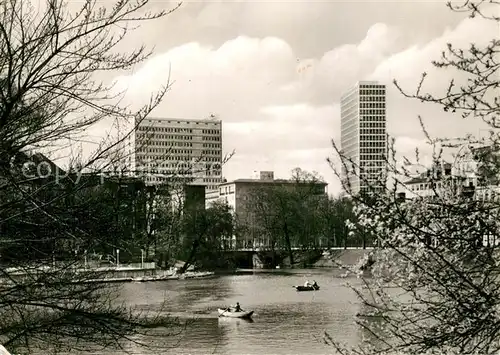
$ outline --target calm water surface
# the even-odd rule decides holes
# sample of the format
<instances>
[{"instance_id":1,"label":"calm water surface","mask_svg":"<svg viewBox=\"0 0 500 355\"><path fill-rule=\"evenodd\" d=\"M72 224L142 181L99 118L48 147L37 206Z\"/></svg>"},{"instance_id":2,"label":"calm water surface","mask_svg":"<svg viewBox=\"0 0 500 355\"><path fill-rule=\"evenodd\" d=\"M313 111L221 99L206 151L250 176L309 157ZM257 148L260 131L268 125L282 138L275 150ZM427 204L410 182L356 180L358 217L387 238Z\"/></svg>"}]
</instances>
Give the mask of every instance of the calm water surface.
<instances>
[{"instance_id":1,"label":"calm water surface","mask_svg":"<svg viewBox=\"0 0 500 355\"><path fill-rule=\"evenodd\" d=\"M351 345L355 345L361 341L361 331L354 321L354 317L361 307L352 291L346 286L346 282L353 284L360 283L357 279L342 279L338 270L295 270L291 271L273 270L269 272L257 272L225 276L217 276L206 279L124 284L122 292L123 299L130 305L145 311L159 311L164 300L168 301L162 310L189 322L187 327L180 335L169 335L169 329L157 329L161 336L153 339L136 339L148 343L149 349L131 345L124 346L132 354L150 355L157 354L319 354L334 354L335 350L323 343L323 335L326 330L337 339ZM217 308L240 302L243 309L254 310L253 321L217 317ZM316 292L296 292L292 286L302 284L307 279L315 279L322 288ZM123 351L109 350L99 354L123 354Z\"/></svg>"}]
</instances>

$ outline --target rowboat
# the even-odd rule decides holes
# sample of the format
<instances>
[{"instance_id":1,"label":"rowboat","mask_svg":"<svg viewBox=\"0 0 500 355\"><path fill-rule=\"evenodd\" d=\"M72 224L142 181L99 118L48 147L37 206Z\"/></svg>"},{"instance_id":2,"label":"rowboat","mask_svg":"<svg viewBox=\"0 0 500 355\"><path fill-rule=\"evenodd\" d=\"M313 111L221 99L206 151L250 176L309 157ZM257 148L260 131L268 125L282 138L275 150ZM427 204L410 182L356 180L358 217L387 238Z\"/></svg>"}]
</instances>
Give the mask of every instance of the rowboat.
<instances>
[{"instance_id":1,"label":"rowboat","mask_svg":"<svg viewBox=\"0 0 500 355\"><path fill-rule=\"evenodd\" d=\"M218 312L220 317L239 318L249 318L253 315L254 311L243 311L237 312L229 311L225 309L220 309L219 307Z\"/></svg>"},{"instance_id":2,"label":"rowboat","mask_svg":"<svg viewBox=\"0 0 500 355\"><path fill-rule=\"evenodd\" d=\"M298 291L315 291L319 290L320 287L318 286L292 286Z\"/></svg>"}]
</instances>

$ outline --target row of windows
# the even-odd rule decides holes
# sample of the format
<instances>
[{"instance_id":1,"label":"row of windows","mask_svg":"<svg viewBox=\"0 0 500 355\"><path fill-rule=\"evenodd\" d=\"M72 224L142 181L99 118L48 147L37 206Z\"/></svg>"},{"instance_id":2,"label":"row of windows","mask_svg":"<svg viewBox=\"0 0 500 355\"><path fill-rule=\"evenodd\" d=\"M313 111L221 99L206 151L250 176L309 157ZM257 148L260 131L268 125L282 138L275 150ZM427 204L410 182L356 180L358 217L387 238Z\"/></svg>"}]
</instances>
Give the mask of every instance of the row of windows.
<instances>
[{"instance_id":1,"label":"row of windows","mask_svg":"<svg viewBox=\"0 0 500 355\"><path fill-rule=\"evenodd\" d=\"M180 155L176 156L170 155L164 156L166 155L156 155L154 156L147 156L147 158L144 156L138 156L137 159L138 164L145 164L149 162L153 161L153 164L158 164L159 162L166 161L191 161L193 156L189 155Z\"/></svg>"},{"instance_id":2,"label":"row of windows","mask_svg":"<svg viewBox=\"0 0 500 355\"><path fill-rule=\"evenodd\" d=\"M383 147L385 150L385 142L378 142L380 141L374 142L368 142L362 141L364 142L360 142L360 147Z\"/></svg>"},{"instance_id":3,"label":"row of windows","mask_svg":"<svg viewBox=\"0 0 500 355\"><path fill-rule=\"evenodd\" d=\"M363 128L360 130L360 134L363 135L383 135L385 138L386 132L384 128L383 128Z\"/></svg>"},{"instance_id":4,"label":"row of windows","mask_svg":"<svg viewBox=\"0 0 500 355\"><path fill-rule=\"evenodd\" d=\"M385 109L361 109L360 112L361 115L385 115Z\"/></svg>"},{"instance_id":5,"label":"row of windows","mask_svg":"<svg viewBox=\"0 0 500 355\"><path fill-rule=\"evenodd\" d=\"M203 135L202 140L216 141L220 141L220 137L218 136L204 136Z\"/></svg>"},{"instance_id":6,"label":"row of windows","mask_svg":"<svg viewBox=\"0 0 500 355\"><path fill-rule=\"evenodd\" d=\"M385 149L383 148L361 148L360 151L360 153L374 154L378 154L380 155L385 154Z\"/></svg>"},{"instance_id":7,"label":"row of windows","mask_svg":"<svg viewBox=\"0 0 500 355\"><path fill-rule=\"evenodd\" d=\"M222 170L213 168L213 170L210 166L205 169L198 169L198 171L202 171L206 173L204 174L207 176L219 176L221 175L221 171Z\"/></svg>"},{"instance_id":8,"label":"row of windows","mask_svg":"<svg viewBox=\"0 0 500 355\"><path fill-rule=\"evenodd\" d=\"M170 179L173 177L169 176L150 176L146 177L146 182L160 182L172 180ZM178 174L181 175L186 175L184 174Z\"/></svg>"},{"instance_id":9,"label":"row of windows","mask_svg":"<svg viewBox=\"0 0 500 355\"><path fill-rule=\"evenodd\" d=\"M142 126L137 128L140 131L147 131L166 132L185 133L193 133L193 129L187 128L182 128L162 127L146 127Z\"/></svg>"},{"instance_id":10,"label":"row of windows","mask_svg":"<svg viewBox=\"0 0 500 355\"><path fill-rule=\"evenodd\" d=\"M202 121L186 120L181 121L177 120L172 120L156 119L158 120L152 119L148 119L148 122L151 123L155 122L162 123L172 123L193 125L194 124L198 125L203 124L206 126L210 124L214 125L218 125L221 123L219 122Z\"/></svg>"},{"instance_id":11,"label":"row of windows","mask_svg":"<svg viewBox=\"0 0 500 355\"><path fill-rule=\"evenodd\" d=\"M153 140L158 139L177 140L193 140L193 136L181 135L167 135L161 134L148 133L144 134L138 134L137 137L138 140Z\"/></svg>"},{"instance_id":12,"label":"row of windows","mask_svg":"<svg viewBox=\"0 0 500 355\"><path fill-rule=\"evenodd\" d=\"M385 96L361 96L360 98L360 102L385 102Z\"/></svg>"},{"instance_id":13,"label":"row of windows","mask_svg":"<svg viewBox=\"0 0 500 355\"><path fill-rule=\"evenodd\" d=\"M366 95L385 95L385 89L378 89L374 88L370 89L365 89L363 88L359 90L359 93L361 96Z\"/></svg>"},{"instance_id":14,"label":"row of windows","mask_svg":"<svg viewBox=\"0 0 500 355\"><path fill-rule=\"evenodd\" d=\"M384 128L385 126L385 122L361 122L360 125L361 128Z\"/></svg>"},{"instance_id":15,"label":"row of windows","mask_svg":"<svg viewBox=\"0 0 500 355\"><path fill-rule=\"evenodd\" d=\"M183 154L192 154L192 150L177 149L163 148L142 148L137 151L138 152L140 156L141 155L145 153L164 153Z\"/></svg>"},{"instance_id":16,"label":"row of windows","mask_svg":"<svg viewBox=\"0 0 500 355\"><path fill-rule=\"evenodd\" d=\"M221 160L220 157L203 157L203 159L201 160L213 162L217 162Z\"/></svg>"},{"instance_id":17,"label":"row of windows","mask_svg":"<svg viewBox=\"0 0 500 355\"><path fill-rule=\"evenodd\" d=\"M487 192L482 192L477 194L476 196L476 200L481 200L487 202L500 202L500 195L495 193L495 191L490 191L489 193Z\"/></svg>"},{"instance_id":18,"label":"row of windows","mask_svg":"<svg viewBox=\"0 0 500 355\"><path fill-rule=\"evenodd\" d=\"M364 170L367 169L374 168L378 168L382 167L387 163L384 161L368 161L370 162L365 161L361 161L360 164L360 168Z\"/></svg>"},{"instance_id":19,"label":"row of windows","mask_svg":"<svg viewBox=\"0 0 500 355\"><path fill-rule=\"evenodd\" d=\"M443 183L439 182L435 183L429 183L411 184L410 186L410 190L413 191L420 191L429 190L433 188L434 185L436 189L437 188L441 188L445 185Z\"/></svg>"},{"instance_id":20,"label":"row of windows","mask_svg":"<svg viewBox=\"0 0 500 355\"><path fill-rule=\"evenodd\" d=\"M360 137L360 141L381 141L385 142L386 139L385 135L361 135Z\"/></svg>"},{"instance_id":21,"label":"row of windows","mask_svg":"<svg viewBox=\"0 0 500 355\"><path fill-rule=\"evenodd\" d=\"M384 122L386 121L385 116L381 115L382 116L371 116L361 115L360 118L360 122L374 121L377 122Z\"/></svg>"},{"instance_id":22,"label":"row of windows","mask_svg":"<svg viewBox=\"0 0 500 355\"><path fill-rule=\"evenodd\" d=\"M210 157L204 156L196 158L191 156L192 155L181 155L177 156L167 155L160 156L162 155L158 155L154 156L148 156L148 159L156 160L185 161L192 161L190 160L199 161L219 162L221 161L220 156L218 157ZM138 156L138 161L141 161L142 156ZM176 152L179 153L179 151Z\"/></svg>"},{"instance_id":23,"label":"row of windows","mask_svg":"<svg viewBox=\"0 0 500 355\"><path fill-rule=\"evenodd\" d=\"M368 186L364 185L360 187L360 190L364 192L370 192L368 193L377 192L382 192L384 191L384 187L382 186Z\"/></svg>"},{"instance_id":24,"label":"row of windows","mask_svg":"<svg viewBox=\"0 0 500 355\"><path fill-rule=\"evenodd\" d=\"M168 176L177 175L183 175L192 174L192 170L188 167L184 167L186 168L181 168L170 170L165 169L159 170L161 169L152 170L151 172L147 172L151 174L164 175L170 175Z\"/></svg>"},{"instance_id":25,"label":"row of windows","mask_svg":"<svg viewBox=\"0 0 500 355\"><path fill-rule=\"evenodd\" d=\"M362 173L361 172L360 177L363 182L375 182L380 179L381 175L382 176L381 172L383 171L380 171L376 173L375 172L371 173Z\"/></svg>"},{"instance_id":26,"label":"row of windows","mask_svg":"<svg viewBox=\"0 0 500 355\"><path fill-rule=\"evenodd\" d=\"M203 147L206 148L221 148L221 144L219 143L203 143Z\"/></svg>"},{"instance_id":27,"label":"row of windows","mask_svg":"<svg viewBox=\"0 0 500 355\"><path fill-rule=\"evenodd\" d=\"M221 151L209 150L203 150L202 153L204 155L220 155L221 153Z\"/></svg>"},{"instance_id":28,"label":"row of windows","mask_svg":"<svg viewBox=\"0 0 500 355\"><path fill-rule=\"evenodd\" d=\"M209 178L203 178L202 182L203 180L203 182L214 183L218 183L222 182L220 178L219 179Z\"/></svg>"},{"instance_id":29,"label":"row of windows","mask_svg":"<svg viewBox=\"0 0 500 355\"><path fill-rule=\"evenodd\" d=\"M370 160L381 160L385 157L382 156L384 155L379 152L380 153L374 154L361 154L360 159L363 160L367 161Z\"/></svg>"},{"instance_id":30,"label":"row of windows","mask_svg":"<svg viewBox=\"0 0 500 355\"><path fill-rule=\"evenodd\" d=\"M203 129L202 132L204 134L215 134L219 135L220 134L220 130L210 129Z\"/></svg>"},{"instance_id":31,"label":"row of windows","mask_svg":"<svg viewBox=\"0 0 500 355\"><path fill-rule=\"evenodd\" d=\"M361 109L370 108L384 108L386 107L384 102L375 102L371 103L361 103L360 106Z\"/></svg>"},{"instance_id":32,"label":"row of windows","mask_svg":"<svg viewBox=\"0 0 500 355\"><path fill-rule=\"evenodd\" d=\"M145 146L138 148L138 151L145 151L151 146L162 146L171 147L175 146L180 147L192 147L194 143L188 142L175 142L155 141L154 141L146 143L141 143Z\"/></svg>"},{"instance_id":33,"label":"row of windows","mask_svg":"<svg viewBox=\"0 0 500 355\"><path fill-rule=\"evenodd\" d=\"M232 185L228 185L230 186L220 187L219 189L219 193L222 194L227 194L234 193L234 190Z\"/></svg>"},{"instance_id":34,"label":"row of windows","mask_svg":"<svg viewBox=\"0 0 500 355\"><path fill-rule=\"evenodd\" d=\"M171 172L152 172L146 177L146 181L165 181L172 177L172 176L179 175L184 175L184 177L191 177L196 178L196 176L192 175L191 172L187 171L175 171ZM202 179L203 182L209 182L219 184L221 179L219 178L217 179ZM217 185L208 185L216 189Z\"/></svg>"},{"instance_id":35,"label":"row of windows","mask_svg":"<svg viewBox=\"0 0 500 355\"><path fill-rule=\"evenodd\" d=\"M176 169L185 169L188 167L192 167L197 171L212 172L216 175L219 175L221 170L221 163L210 164L206 163L195 164L187 159L183 160L180 159L174 163L168 163L161 160L158 160L154 162L148 161L138 161L138 166L143 167L150 167Z\"/></svg>"},{"instance_id":36,"label":"row of windows","mask_svg":"<svg viewBox=\"0 0 500 355\"><path fill-rule=\"evenodd\" d=\"M359 85L361 89L371 88L380 89L385 89L385 85L383 84L374 84L360 83L360 85Z\"/></svg>"}]
</instances>

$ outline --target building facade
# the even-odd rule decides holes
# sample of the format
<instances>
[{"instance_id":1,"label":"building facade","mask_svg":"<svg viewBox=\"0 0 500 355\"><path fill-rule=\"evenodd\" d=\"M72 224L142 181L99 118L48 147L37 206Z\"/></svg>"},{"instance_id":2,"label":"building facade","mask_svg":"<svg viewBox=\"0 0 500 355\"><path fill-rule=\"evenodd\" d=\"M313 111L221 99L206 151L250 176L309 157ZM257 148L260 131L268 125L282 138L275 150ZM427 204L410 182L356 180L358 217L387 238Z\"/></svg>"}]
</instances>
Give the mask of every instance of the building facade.
<instances>
[{"instance_id":1,"label":"building facade","mask_svg":"<svg viewBox=\"0 0 500 355\"><path fill-rule=\"evenodd\" d=\"M134 132L125 139L124 143L125 147L123 159L127 170L130 174L142 176L149 185L175 181L205 186L208 190L215 189L222 180L222 122L218 120L192 120L172 118L147 118L140 122Z\"/></svg>"},{"instance_id":2,"label":"building facade","mask_svg":"<svg viewBox=\"0 0 500 355\"><path fill-rule=\"evenodd\" d=\"M434 199L448 196L452 197L460 195L470 198L480 204L484 204L485 212L489 209L496 209L500 200L500 187L491 176L483 177L481 169L481 163L478 159L478 154L486 148L482 147L478 149L469 147L465 153L457 160L453 164L449 163L435 164L435 166L416 177L410 179L403 184L398 190L398 197L404 200L422 199L433 201ZM500 241L497 237L496 233L490 233L485 230L482 240L483 246L496 246L500 245ZM439 239L433 239L434 246L439 243Z\"/></svg>"},{"instance_id":3,"label":"building facade","mask_svg":"<svg viewBox=\"0 0 500 355\"><path fill-rule=\"evenodd\" d=\"M459 148L452 163L443 162L439 164L435 164L432 168L423 173L404 182L399 191L404 192L406 198L427 197L435 196L447 192L456 193L460 193L467 189L473 190L475 199L483 201L498 201L497 193L499 189L498 163L500 159L498 147L465 145Z\"/></svg>"},{"instance_id":4,"label":"building facade","mask_svg":"<svg viewBox=\"0 0 500 355\"><path fill-rule=\"evenodd\" d=\"M261 171L259 179L238 179L233 181L225 182L219 185L217 190L213 191L207 192L205 199L206 207L209 208L213 203L220 202L224 202L228 204L237 218L238 224L245 227L243 233L234 237L230 244L232 248L259 248L268 246L265 238L259 235L255 227L257 223L256 215L253 209L251 199L257 189L279 187L284 187L297 188L297 186L310 189L312 186L314 195L327 197L327 183L318 181L313 183L299 182L293 180L279 179L274 179L274 173L271 171Z\"/></svg>"},{"instance_id":5,"label":"building facade","mask_svg":"<svg viewBox=\"0 0 500 355\"><path fill-rule=\"evenodd\" d=\"M347 169L343 168L342 174L344 181L350 185L352 195L363 191L369 191L369 186L384 176L386 169L386 163L388 147L386 127L386 86L375 82L363 81L358 83L341 97L341 148L343 156L349 161Z\"/></svg>"},{"instance_id":6,"label":"building facade","mask_svg":"<svg viewBox=\"0 0 500 355\"><path fill-rule=\"evenodd\" d=\"M436 164L430 169L408 180L402 185L398 191L400 193L404 193L404 197L408 199L431 197L445 192L450 188L449 183L451 180L453 171L452 164L444 162L441 164Z\"/></svg>"}]
</instances>

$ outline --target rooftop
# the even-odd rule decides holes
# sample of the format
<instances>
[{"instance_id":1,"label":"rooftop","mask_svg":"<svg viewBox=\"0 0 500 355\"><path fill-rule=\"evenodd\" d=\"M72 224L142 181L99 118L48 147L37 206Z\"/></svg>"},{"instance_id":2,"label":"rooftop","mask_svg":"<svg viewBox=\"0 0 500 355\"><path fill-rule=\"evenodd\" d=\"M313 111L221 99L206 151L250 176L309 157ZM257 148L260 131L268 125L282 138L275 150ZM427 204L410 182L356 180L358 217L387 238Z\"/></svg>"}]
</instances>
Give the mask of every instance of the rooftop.
<instances>
[{"instance_id":1,"label":"rooftop","mask_svg":"<svg viewBox=\"0 0 500 355\"><path fill-rule=\"evenodd\" d=\"M451 172L452 164L447 162L443 162L441 166L440 165L436 165L432 168L428 169L424 172L415 177L411 178L403 184L409 185L407 184L414 184L428 182L432 176L432 173L441 173L444 169L445 175L447 175L451 174ZM436 174L436 176L434 176L434 179L438 179L442 176L440 174ZM445 173L448 171L448 174Z\"/></svg>"},{"instance_id":2,"label":"rooftop","mask_svg":"<svg viewBox=\"0 0 500 355\"><path fill-rule=\"evenodd\" d=\"M278 183L293 184L298 182L294 180L282 179L266 180L256 179L236 179L236 180L225 182L220 185L224 185L234 183L259 183L276 184ZM320 185L327 185L327 183L325 182L320 181L316 181L314 182L304 182L307 183L312 183Z\"/></svg>"},{"instance_id":3,"label":"rooftop","mask_svg":"<svg viewBox=\"0 0 500 355\"><path fill-rule=\"evenodd\" d=\"M197 123L195 122L212 123L217 124L222 123L222 120L218 119L214 117L199 119L188 119L184 118L166 117L147 117L143 120L142 120L141 124L151 123L153 123L149 121L166 122L192 122Z\"/></svg>"}]
</instances>

